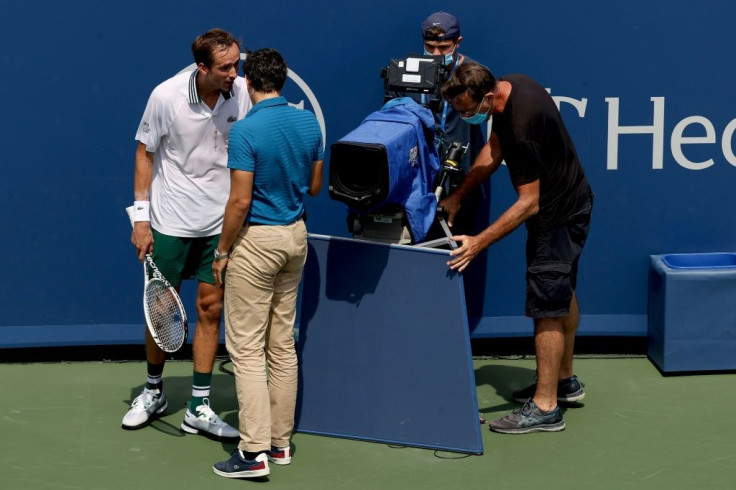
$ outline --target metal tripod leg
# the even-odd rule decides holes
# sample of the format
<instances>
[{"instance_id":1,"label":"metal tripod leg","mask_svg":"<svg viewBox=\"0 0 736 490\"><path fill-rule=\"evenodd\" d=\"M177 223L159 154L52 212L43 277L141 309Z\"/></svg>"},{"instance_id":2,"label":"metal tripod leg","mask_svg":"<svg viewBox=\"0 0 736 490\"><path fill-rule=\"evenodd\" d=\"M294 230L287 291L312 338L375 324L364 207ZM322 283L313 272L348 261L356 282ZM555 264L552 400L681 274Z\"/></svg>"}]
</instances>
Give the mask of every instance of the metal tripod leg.
<instances>
[{"instance_id":1,"label":"metal tripod leg","mask_svg":"<svg viewBox=\"0 0 736 490\"><path fill-rule=\"evenodd\" d=\"M439 205L437 209L438 213L434 217L440 225L446 237L417 244L414 246L429 248L435 248L440 246L449 245L450 249L454 250L458 248L458 244L449 238L454 234L450 230L444 218L440 213L440 209ZM440 178L440 183L435 190L435 196L439 204L444 188L444 184L448 176L449 175L445 171Z\"/></svg>"},{"instance_id":2,"label":"metal tripod leg","mask_svg":"<svg viewBox=\"0 0 736 490\"><path fill-rule=\"evenodd\" d=\"M438 220L439 223L446 236L449 245L452 250L457 249L458 247L457 243L449 238L453 235L448 226L444 218L440 217Z\"/></svg>"},{"instance_id":3,"label":"metal tripod leg","mask_svg":"<svg viewBox=\"0 0 736 490\"><path fill-rule=\"evenodd\" d=\"M456 242L450 239L452 233L449 228L444 218L440 217L436 219L445 234L445 237L425 242L420 243L415 245L416 247L433 248L442 246L447 245L453 250L459 247Z\"/></svg>"}]
</instances>

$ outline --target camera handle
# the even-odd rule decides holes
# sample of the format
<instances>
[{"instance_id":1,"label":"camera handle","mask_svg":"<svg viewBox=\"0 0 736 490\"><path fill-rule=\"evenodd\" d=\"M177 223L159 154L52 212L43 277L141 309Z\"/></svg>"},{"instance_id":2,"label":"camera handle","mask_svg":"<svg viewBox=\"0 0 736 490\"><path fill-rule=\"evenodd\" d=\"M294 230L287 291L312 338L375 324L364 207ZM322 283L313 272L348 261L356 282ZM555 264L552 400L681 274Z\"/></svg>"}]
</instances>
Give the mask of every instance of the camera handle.
<instances>
[{"instance_id":1,"label":"camera handle","mask_svg":"<svg viewBox=\"0 0 736 490\"><path fill-rule=\"evenodd\" d=\"M467 149L467 145L463 146L460 142L453 142L448 148L445 159L441 165L438 183L434 193L438 204L449 181L456 179L461 176L463 172L461 164L463 154ZM440 246L447 245L453 250L459 247L457 243L450 238L453 234L449 228L446 219L444 209L438 205L436 212L435 217L446 237L417 244L416 246L432 248Z\"/></svg>"},{"instance_id":2,"label":"camera handle","mask_svg":"<svg viewBox=\"0 0 736 490\"><path fill-rule=\"evenodd\" d=\"M453 251L458 247L456 242L450 239L452 234L446 221L444 208L439 205L444 189L445 184L449 179L449 172L443 169L438 185L435 191L435 195L438 205L436 211L435 218L439 224L445 235L445 238L441 238L442 244L448 244Z\"/></svg>"}]
</instances>

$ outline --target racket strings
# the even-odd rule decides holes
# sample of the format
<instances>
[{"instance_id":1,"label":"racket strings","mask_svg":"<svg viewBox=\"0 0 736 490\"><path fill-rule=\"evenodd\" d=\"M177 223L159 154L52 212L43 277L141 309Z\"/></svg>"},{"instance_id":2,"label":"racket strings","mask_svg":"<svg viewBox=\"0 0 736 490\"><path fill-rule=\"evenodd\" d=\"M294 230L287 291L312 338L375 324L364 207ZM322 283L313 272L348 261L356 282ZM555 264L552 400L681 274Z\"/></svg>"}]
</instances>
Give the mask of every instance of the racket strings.
<instances>
[{"instance_id":1,"label":"racket strings","mask_svg":"<svg viewBox=\"0 0 736 490\"><path fill-rule=\"evenodd\" d=\"M146 291L147 314L150 326L157 337L160 345L163 350L168 352L177 350L183 343L186 337L186 318L180 303L171 287L160 281L153 280L148 283Z\"/></svg>"}]
</instances>

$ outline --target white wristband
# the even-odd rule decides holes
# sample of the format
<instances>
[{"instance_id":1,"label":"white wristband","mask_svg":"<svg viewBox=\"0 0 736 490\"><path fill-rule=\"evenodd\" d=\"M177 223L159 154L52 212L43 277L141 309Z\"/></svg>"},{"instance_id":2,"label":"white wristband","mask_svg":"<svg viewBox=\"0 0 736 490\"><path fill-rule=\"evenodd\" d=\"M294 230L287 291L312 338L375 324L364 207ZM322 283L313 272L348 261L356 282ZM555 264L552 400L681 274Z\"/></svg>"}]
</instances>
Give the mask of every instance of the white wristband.
<instances>
[{"instance_id":1,"label":"white wristband","mask_svg":"<svg viewBox=\"0 0 736 490\"><path fill-rule=\"evenodd\" d=\"M134 201L134 222L144 221L149 223L150 219L150 201Z\"/></svg>"}]
</instances>

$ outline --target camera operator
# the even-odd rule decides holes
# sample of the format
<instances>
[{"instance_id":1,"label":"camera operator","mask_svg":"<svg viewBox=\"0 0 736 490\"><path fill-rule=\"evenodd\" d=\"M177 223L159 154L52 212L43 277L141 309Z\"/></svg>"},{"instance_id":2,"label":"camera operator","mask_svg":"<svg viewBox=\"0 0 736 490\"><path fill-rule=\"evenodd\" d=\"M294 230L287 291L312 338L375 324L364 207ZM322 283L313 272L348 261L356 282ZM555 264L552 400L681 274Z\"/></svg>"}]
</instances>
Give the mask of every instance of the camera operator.
<instances>
[{"instance_id":1,"label":"camera operator","mask_svg":"<svg viewBox=\"0 0 736 490\"><path fill-rule=\"evenodd\" d=\"M526 315L534 319L534 337L537 366L537 382L513 393L513 399L524 402L524 406L489 424L492 431L515 434L543 431L559 431L566 428L559 402L577 402L585 396L583 387L573 372L573 356L575 336L579 321L579 308L575 292L579 259L587 238L593 203L593 194L574 146L557 107L543 86L525 75L513 74L496 79L486 67L475 63L464 63L442 87L442 94L469 124L475 124L494 116L491 137L462 185L441 203L447 208L451 220L464 193L494 173L505 158L510 179L518 195L517 201L489 226L477 235L451 237L463 245L451 253L450 268L462 271L482 251L503 238L523 223L527 229L526 258Z\"/></svg>"},{"instance_id":2,"label":"camera operator","mask_svg":"<svg viewBox=\"0 0 736 490\"><path fill-rule=\"evenodd\" d=\"M441 156L445 156L452 143L459 143L467 148L462 156L462 173L466 174L485 143L484 132L486 125L470 125L463 122L458 112L444 99L438 111L434 113L436 125L435 129L440 140L439 151ZM452 14L440 11L432 14L423 21L421 27L425 55L444 56L449 75L463 62L472 60L459 52L459 47L463 39L458 21ZM465 197L460 210L454 219L452 229L454 234L462 234L473 233L483 196L490 197L490 186L488 182L482 187L476 188ZM441 235L442 231L436 230L437 235Z\"/></svg>"}]
</instances>

